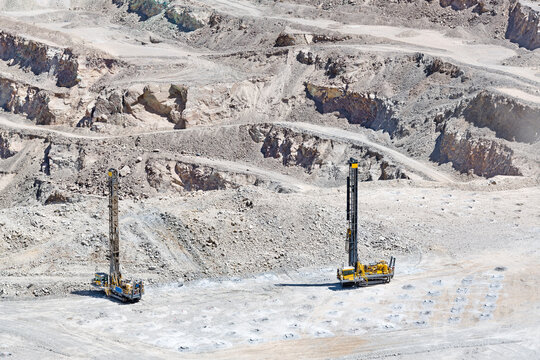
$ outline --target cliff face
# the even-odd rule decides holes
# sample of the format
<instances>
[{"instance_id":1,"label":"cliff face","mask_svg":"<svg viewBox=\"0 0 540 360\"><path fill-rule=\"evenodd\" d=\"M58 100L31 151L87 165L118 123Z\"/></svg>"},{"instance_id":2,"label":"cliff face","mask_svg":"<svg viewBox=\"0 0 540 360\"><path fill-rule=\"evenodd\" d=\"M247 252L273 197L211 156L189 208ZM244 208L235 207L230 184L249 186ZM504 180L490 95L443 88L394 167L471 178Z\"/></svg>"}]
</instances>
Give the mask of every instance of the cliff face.
<instances>
[{"instance_id":1,"label":"cliff face","mask_svg":"<svg viewBox=\"0 0 540 360\"><path fill-rule=\"evenodd\" d=\"M533 50L540 47L540 36L538 30L539 20L539 16L538 12L526 6L522 6L519 2L510 10L508 26L505 37L515 43L530 50Z\"/></svg>"},{"instance_id":2,"label":"cliff face","mask_svg":"<svg viewBox=\"0 0 540 360\"><path fill-rule=\"evenodd\" d=\"M129 4L128 5L128 11L137 13L140 16L141 20L145 20L158 14L165 9L168 4L168 1L158 0L112 0L116 5L121 6L125 3Z\"/></svg>"},{"instance_id":3,"label":"cliff face","mask_svg":"<svg viewBox=\"0 0 540 360\"><path fill-rule=\"evenodd\" d=\"M77 84L78 68L79 66L77 58L70 49L55 48L35 41L26 39L0 31L0 60L8 61L11 66L17 65L30 70L35 74L48 73L57 78L57 86L62 87L72 87Z\"/></svg>"},{"instance_id":4,"label":"cliff face","mask_svg":"<svg viewBox=\"0 0 540 360\"><path fill-rule=\"evenodd\" d=\"M339 112L340 116L345 118L352 124L357 124L377 130L382 129L392 134L396 131L397 123L392 117L392 112L385 102L385 101L369 94L361 94L332 87L318 86L307 82L306 87L307 96L315 101L318 111L322 113Z\"/></svg>"},{"instance_id":5,"label":"cliff face","mask_svg":"<svg viewBox=\"0 0 540 360\"><path fill-rule=\"evenodd\" d=\"M519 169L512 164L513 151L507 146L499 142L483 138L476 138L469 131L461 132L446 130L441 133L436 148L430 159L442 163L446 163L451 162L453 167L457 170L463 173L472 172L477 175L489 178L498 175L522 175Z\"/></svg>"},{"instance_id":6,"label":"cliff face","mask_svg":"<svg viewBox=\"0 0 540 360\"><path fill-rule=\"evenodd\" d=\"M190 6L176 5L171 7L166 11L165 16L168 21L178 26L181 31L193 31L203 27L209 23L212 14L211 10L202 7Z\"/></svg>"},{"instance_id":7,"label":"cliff face","mask_svg":"<svg viewBox=\"0 0 540 360\"><path fill-rule=\"evenodd\" d=\"M185 123L182 117L182 113L186 106L188 89L184 86L172 84L162 84L164 85L133 86L126 90L115 90L107 91L99 96L86 115L85 119L78 125L83 126L91 126L96 122L107 123L117 116L122 114L131 115L143 111L165 118L179 128L185 128Z\"/></svg>"},{"instance_id":8,"label":"cliff face","mask_svg":"<svg viewBox=\"0 0 540 360\"><path fill-rule=\"evenodd\" d=\"M27 85L0 78L0 106L3 110L19 114L24 114L30 119L34 120L38 124L43 124L47 125L56 123L56 116L50 107L51 96L52 94L46 91Z\"/></svg>"},{"instance_id":9,"label":"cliff face","mask_svg":"<svg viewBox=\"0 0 540 360\"><path fill-rule=\"evenodd\" d=\"M540 109L529 106L501 95L493 94L486 92L480 92L466 107L463 112L465 120L479 127L486 127L496 132L497 136L510 141L516 141L530 143L540 140Z\"/></svg>"}]
</instances>

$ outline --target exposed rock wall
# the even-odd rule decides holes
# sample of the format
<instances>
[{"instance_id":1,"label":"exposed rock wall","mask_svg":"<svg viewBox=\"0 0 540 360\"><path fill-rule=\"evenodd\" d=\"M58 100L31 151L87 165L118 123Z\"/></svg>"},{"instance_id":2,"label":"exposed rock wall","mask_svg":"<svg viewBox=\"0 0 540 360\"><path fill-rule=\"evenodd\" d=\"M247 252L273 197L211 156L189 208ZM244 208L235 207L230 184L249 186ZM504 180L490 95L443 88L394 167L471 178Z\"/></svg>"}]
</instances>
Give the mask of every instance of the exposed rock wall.
<instances>
[{"instance_id":1,"label":"exposed rock wall","mask_svg":"<svg viewBox=\"0 0 540 360\"><path fill-rule=\"evenodd\" d=\"M169 2L165 0L113 0L113 4L114 3L119 6L126 4L128 5L128 11L133 12L138 14L143 21L158 14L165 9Z\"/></svg>"},{"instance_id":2,"label":"exposed rock wall","mask_svg":"<svg viewBox=\"0 0 540 360\"><path fill-rule=\"evenodd\" d=\"M168 21L178 26L181 31L193 31L203 27L208 24L212 15L212 11L206 7L196 6L174 5L167 9L165 16Z\"/></svg>"},{"instance_id":3,"label":"exposed rock wall","mask_svg":"<svg viewBox=\"0 0 540 360\"><path fill-rule=\"evenodd\" d=\"M282 32L278 37L275 42L275 47L281 47L299 45L306 45L314 43L337 42L347 40L351 38L349 36L329 35L323 34L301 33L294 33Z\"/></svg>"},{"instance_id":4,"label":"exposed rock wall","mask_svg":"<svg viewBox=\"0 0 540 360\"><path fill-rule=\"evenodd\" d=\"M77 84L78 66L79 66L77 58L70 49L64 49L56 48L31 40L26 39L7 33L0 31L0 59L7 61L10 66L18 65L18 66L29 69L35 74L48 73L57 78L57 86L64 87L72 87Z\"/></svg>"},{"instance_id":5,"label":"exposed rock wall","mask_svg":"<svg viewBox=\"0 0 540 360\"><path fill-rule=\"evenodd\" d=\"M6 79L0 78L0 107L6 111L12 112L18 114L23 114L30 119L41 125L47 125L57 123L57 116L50 106L51 98L54 94L29 85L19 83Z\"/></svg>"},{"instance_id":6,"label":"exposed rock wall","mask_svg":"<svg viewBox=\"0 0 540 360\"><path fill-rule=\"evenodd\" d=\"M437 141L436 150L431 154L431 159L440 163L446 163L451 162L453 167L457 170L463 173L467 173L472 172L477 175L489 178L498 175L522 175L520 170L513 163L513 150L499 141L482 138L474 137L469 131L463 132L444 130Z\"/></svg>"},{"instance_id":7,"label":"exposed rock wall","mask_svg":"<svg viewBox=\"0 0 540 360\"><path fill-rule=\"evenodd\" d=\"M318 86L310 83L306 83L306 90L308 97L314 100L318 111L322 113L339 112L340 116L345 118L352 124L357 124L377 130L383 129L393 135L397 129L397 120L393 118L393 113L388 103L381 99L376 98L375 95L361 94L354 92L346 91L342 89L332 87Z\"/></svg>"},{"instance_id":8,"label":"exposed rock wall","mask_svg":"<svg viewBox=\"0 0 540 360\"><path fill-rule=\"evenodd\" d=\"M256 185L257 179L254 175L250 175L217 170L211 167L188 163L180 161L171 161L160 159L150 159L146 164L147 179L150 185L159 191L164 191L172 189L183 191L196 191L200 190L204 191L229 189L247 185Z\"/></svg>"},{"instance_id":9,"label":"exposed rock wall","mask_svg":"<svg viewBox=\"0 0 540 360\"><path fill-rule=\"evenodd\" d=\"M364 181L399 179L409 178L402 169L384 158L382 154L360 146L341 143L309 134L298 132L284 127L265 125L254 125L249 130L250 136L256 142L261 143L261 152L265 158L273 158L281 160L283 166L298 166L303 168L309 173L317 172L324 177L324 173L330 176L340 169L333 164L344 164L349 156L353 156L359 159L359 180Z\"/></svg>"},{"instance_id":10,"label":"exposed rock wall","mask_svg":"<svg viewBox=\"0 0 540 360\"><path fill-rule=\"evenodd\" d=\"M13 135L8 132L0 132L0 159L6 159L15 155L17 151L14 149L13 144Z\"/></svg>"},{"instance_id":11,"label":"exposed rock wall","mask_svg":"<svg viewBox=\"0 0 540 360\"><path fill-rule=\"evenodd\" d=\"M480 2L477 0L440 0L440 4L442 7L446 7L450 6L455 10L463 10L469 8L478 4Z\"/></svg>"},{"instance_id":12,"label":"exposed rock wall","mask_svg":"<svg viewBox=\"0 0 540 360\"><path fill-rule=\"evenodd\" d=\"M75 174L83 168L84 156L84 151L77 143L69 144L59 144L51 143L46 149L43 163L42 164L42 171L47 175L68 175L70 176Z\"/></svg>"},{"instance_id":13,"label":"exposed rock wall","mask_svg":"<svg viewBox=\"0 0 540 360\"><path fill-rule=\"evenodd\" d=\"M332 142L329 140L324 140L308 134L304 134L293 131L289 129L275 127L269 130L264 139L261 149L262 154L266 157L270 157L282 160L283 165L288 166L300 166L304 168L309 172L321 167L328 152L332 151Z\"/></svg>"},{"instance_id":14,"label":"exposed rock wall","mask_svg":"<svg viewBox=\"0 0 540 360\"><path fill-rule=\"evenodd\" d=\"M115 116L123 114L131 115L137 117L137 110L142 109L153 114L166 118L169 122L174 123L176 128L185 128L186 125L182 115L186 105L188 89L184 86L172 84L168 85L159 85L155 84L146 86L142 85L135 85L124 91L114 89L106 91L97 98L93 106L90 107L85 119L80 122L79 126L90 126L96 122L100 122L107 123L112 121Z\"/></svg>"},{"instance_id":15,"label":"exposed rock wall","mask_svg":"<svg viewBox=\"0 0 540 360\"><path fill-rule=\"evenodd\" d=\"M530 143L540 140L540 108L529 106L504 96L486 92L482 92L469 102L463 112L465 120L479 127L486 127L496 132L497 136L512 141L516 141Z\"/></svg>"},{"instance_id":16,"label":"exposed rock wall","mask_svg":"<svg viewBox=\"0 0 540 360\"><path fill-rule=\"evenodd\" d=\"M540 47L539 23L540 19L538 12L526 6L522 6L519 2L510 10L508 25L506 33L506 38L530 50L533 50Z\"/></svg>"}]
</instances>

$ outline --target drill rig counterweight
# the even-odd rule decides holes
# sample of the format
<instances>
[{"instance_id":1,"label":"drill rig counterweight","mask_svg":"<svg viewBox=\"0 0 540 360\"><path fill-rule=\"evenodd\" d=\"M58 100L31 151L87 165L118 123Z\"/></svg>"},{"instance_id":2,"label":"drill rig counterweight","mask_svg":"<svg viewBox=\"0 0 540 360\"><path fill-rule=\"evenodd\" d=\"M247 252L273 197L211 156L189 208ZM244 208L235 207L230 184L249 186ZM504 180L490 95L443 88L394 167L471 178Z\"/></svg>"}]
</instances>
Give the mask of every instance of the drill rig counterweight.
<instances>
[{"instance_id":1,"label":"drill rig counterweight","mask_svg":"<svg viewBox=\"0 0 540 360\"><path fill-rule=\"evenodd\" d=\"M114 297L125 302L135 302L141 299L144 292L144 285L142 280L132 281L123 279L120 271L119 250L119 234L118 211L118 173L116 169L111 169L108 171L109 203L109 234L110 256L110 265L109 274L103 273L96 273L94 278L92 284L104 290L107 295Z\"/></svg>"},{"instance_id":2,"label":"drill rig counterweight","mask_svg":"<svg viewBox=\"0 0 540 360\"><path fill-rule=\"evenodd\" d=\"M349 161L349 175L347 178L347 216L348 224L347 237L346 241L348 253L348 266L337 270L337 278L343 286L351 285L354 286L365 286L371 284L385 282L390 282L394 275L395 262L395 258L391 257L389 262L382 260L373 264L363 265L358 260L358 160L351 158Z\"/></svg>"}]
</instances>

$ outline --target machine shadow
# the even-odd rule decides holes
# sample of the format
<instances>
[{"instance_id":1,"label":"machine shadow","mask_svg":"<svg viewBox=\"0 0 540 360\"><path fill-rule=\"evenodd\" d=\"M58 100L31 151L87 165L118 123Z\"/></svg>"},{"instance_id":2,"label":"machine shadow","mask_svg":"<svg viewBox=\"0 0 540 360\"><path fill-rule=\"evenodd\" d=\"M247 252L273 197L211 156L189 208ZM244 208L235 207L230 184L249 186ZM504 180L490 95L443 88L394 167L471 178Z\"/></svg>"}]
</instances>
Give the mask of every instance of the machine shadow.
<instances>
[{"instance_id":1,"label":"machine shadow","mask_svg":"<svg viewBox=\"0 0 540 360\"><path fill-rule=\"evenodd\" d=\"M343 287L340 283L278 283L274 286L283 287L326 287L330 290L335 291L342 291L357 290L363 287L351 286L347 286ZM385 284L385 282L378 282L372 281L367 287L371 287L379 285Z\"/></svg>"},{"instance_id":2,"label":"machine shadow","mask_svg":"<svg viewBox=\"0 0 540 360\"><path fill-rule=\"evenodd\" d=\"M118 304L123 305L128 304L119 300L113 297L108 297L103 291L99 290L75 290L70 292L70 294L80 296L105 299L114 302Z\"/></svg>"},{"instance_id":3,"label":"machine shadow","mask_svg":"<svg viewBox=\"0 0 540 360\"><path fill-rule=\"evenodd\" d=\"M282 287L326 287L331 290L334 291L343 290L343 289L339 283L277 283L279 284L275 284L275 286Z\"/></svg>"}]
</instances>

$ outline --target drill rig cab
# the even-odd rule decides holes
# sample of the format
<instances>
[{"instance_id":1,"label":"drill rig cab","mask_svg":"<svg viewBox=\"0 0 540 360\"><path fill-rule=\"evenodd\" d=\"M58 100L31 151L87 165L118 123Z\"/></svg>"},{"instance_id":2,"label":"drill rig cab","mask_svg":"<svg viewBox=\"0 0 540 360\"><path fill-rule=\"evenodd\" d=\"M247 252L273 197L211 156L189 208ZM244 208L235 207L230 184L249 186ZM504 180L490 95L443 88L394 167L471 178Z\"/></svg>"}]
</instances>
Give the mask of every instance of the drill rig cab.
<instances>
[{"instance_id":1,"label":"drill rig cab","mask_svg":"<svg viewBox=\"0 0 540 360\"><path fill-rule=\"evenodd\" d=\"M348 286L365 286L380 283L386 283L390 282L394 275L395 263L395 258L391 257L389 261L381 260L379 262L371 264L362 264L358 259L358 250L357 246L358 242L358 160L351 158L349 161L349 175L347 178L347 219L349 224L346 241L349 258L348 266L337 270L337 277L343 287Z\"/></svg>"},{"instance_id":2,"label":"drill rig cab","mask_svg":"<svg viewBox=\"0 0 540 360\"><path fill-rule=\"evenodd\" d=\"M119 252L118 204L118 173L116 169L109 169L108 174L109 200L109 234L110 256L110 265L109 274L101 272L95 274L92 284L97 287L104 290L107 296L111 296L125 302L134 302L139 301L144 293L144 284L142 280L131 280L123 279L120 271Z\"/></svg>"}]
</instances>

